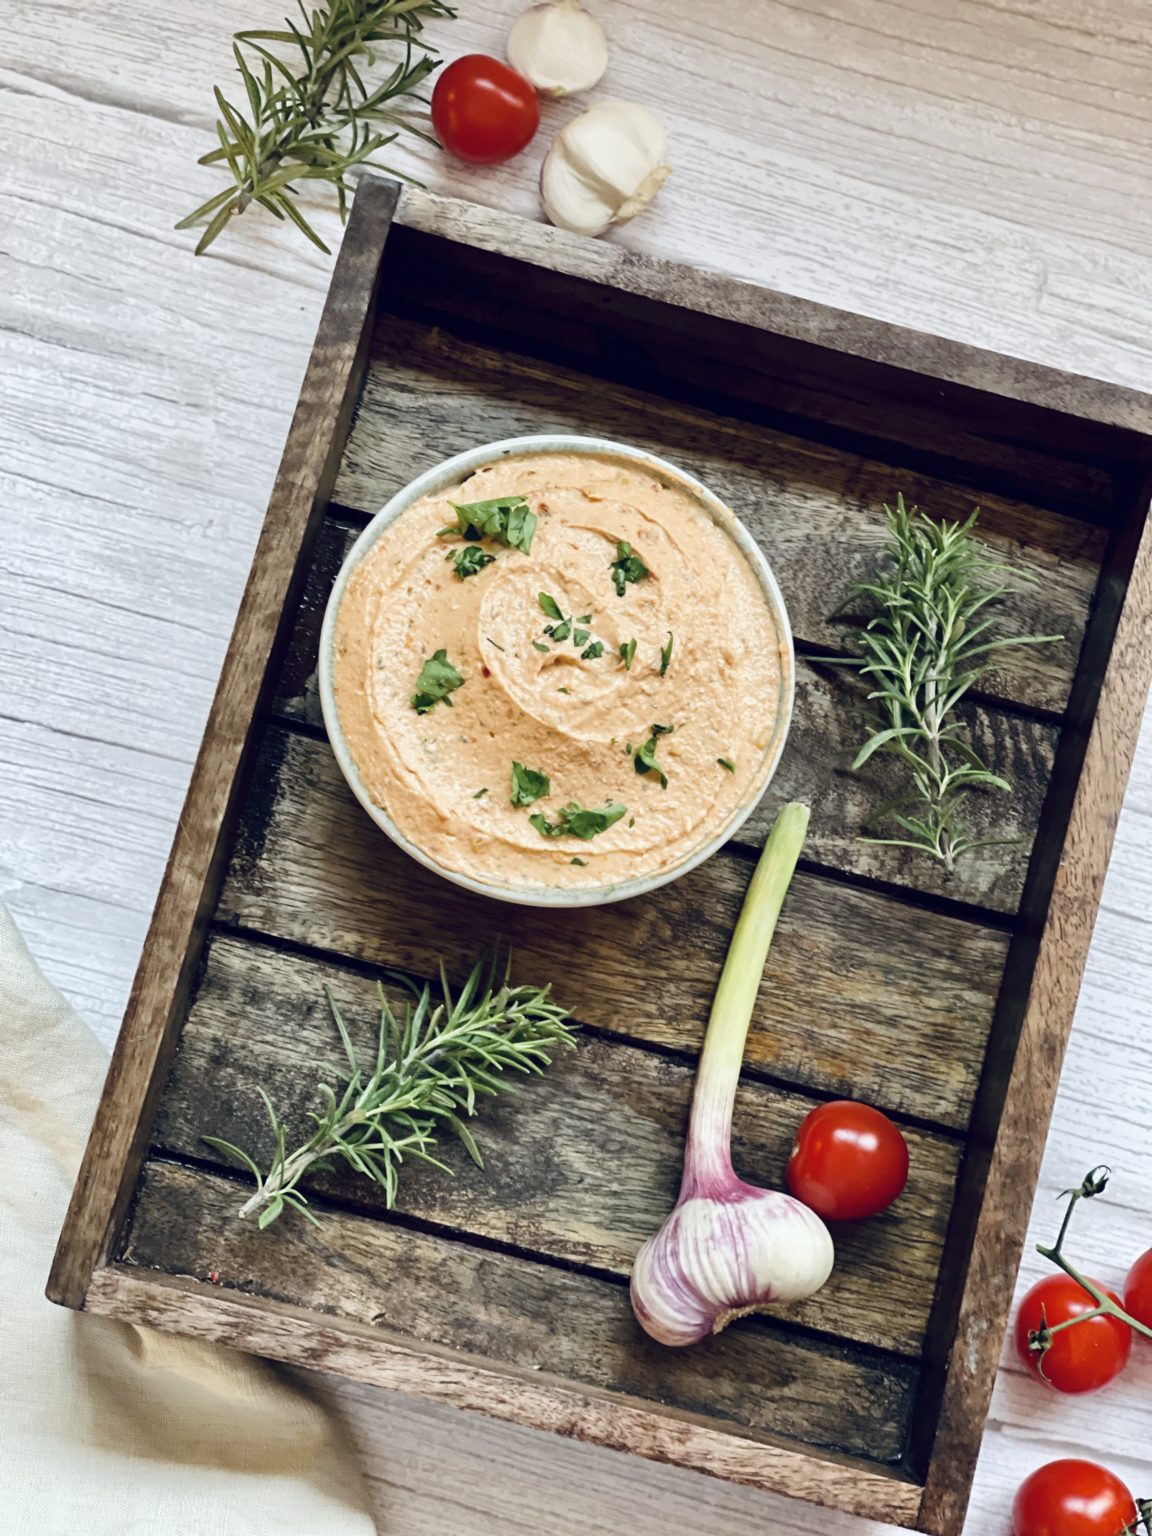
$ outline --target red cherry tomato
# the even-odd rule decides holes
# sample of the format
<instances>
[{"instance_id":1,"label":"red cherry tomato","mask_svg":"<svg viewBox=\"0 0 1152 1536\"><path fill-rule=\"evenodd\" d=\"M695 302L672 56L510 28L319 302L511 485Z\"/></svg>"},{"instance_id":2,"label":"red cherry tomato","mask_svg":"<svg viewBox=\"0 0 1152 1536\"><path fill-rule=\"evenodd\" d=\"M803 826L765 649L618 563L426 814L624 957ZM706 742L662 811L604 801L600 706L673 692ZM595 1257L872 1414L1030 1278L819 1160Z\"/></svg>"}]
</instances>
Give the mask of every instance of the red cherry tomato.
<instances>
[{"instance_id":1,"label":"red cherry tomato","mask_svg":"<svg viewBox=\"0 0 1152 1536\"><path fill-rule=\"evenodd\" d=\"M1031 1474L1020 1487L1013 1505L1013 1536L1121 1536L1138 1518L1133 1496L1119 1478L1102 1466L1086 1460L1065 1459L1049 1463Z\"/></svg>"},{"instance_id":2,"label":"red cherry tomato","mask_svg":"<svg viewBox=\"0 0 1152 1536\"><path fill-rule=\"evenodd\" d=\"M1058 1392L1076 1394L1097 1391L1115 1378L1126 1365L1131 1349L1132 1331L1126 1323L1105 1314L1057 1332L1043 1356L1029 1349L1028 1334L1041 1328L1042 1316L1049 1328L1092 1311L1096 1303L1072 1277L1060 1273L1045 1277L1030 1289L1022 1300L1016 1317L1015 1338L1018 1355L1030 1370ZM1105 1292L1119 1303L1114 1292Z\"/></svg>"},{"instance_id":3,"label":"red cherry tomato","mask_svg":"<svg viewBox=\"0 0 1152 1536\"><path fill-rule=\"evenodd\" d=\"M538 96L530 82L501 60L480 54L470 54L457 59L439 72L432 96L432 122L445 148L464 162L481 165L495 164L511 158L525 148L539 127L540 115Z\"/></svg>"},{"instance_id":4,"label":"red cherry tomato","mask_svg":"<svg viewBox=\"0 0 1152 1536\"><path fill-rule=\"evenodd\" d=\"M1131 1316L1148 1327L1152 1327L1152 1248L1137 1259L1127 1276L1124 1293L1124 1308Z\"/></svg>"},{"instance_id":5,"label":"red cherry tomato","mask_svg":"<svg viewBox=\"0 0 1152 1536\"><path fill-rule=\"evenodd\" d=\"M787 1169L787 1182L792 1194L822 1217L832 1220L856 1220L876 1215L891 1205L905 1187L909 1164L908 1147L899 1129L883 1113L868 1105L850 1101L832 1101L811 1111L799 1126Z\"/></svg>"}]
</instances>

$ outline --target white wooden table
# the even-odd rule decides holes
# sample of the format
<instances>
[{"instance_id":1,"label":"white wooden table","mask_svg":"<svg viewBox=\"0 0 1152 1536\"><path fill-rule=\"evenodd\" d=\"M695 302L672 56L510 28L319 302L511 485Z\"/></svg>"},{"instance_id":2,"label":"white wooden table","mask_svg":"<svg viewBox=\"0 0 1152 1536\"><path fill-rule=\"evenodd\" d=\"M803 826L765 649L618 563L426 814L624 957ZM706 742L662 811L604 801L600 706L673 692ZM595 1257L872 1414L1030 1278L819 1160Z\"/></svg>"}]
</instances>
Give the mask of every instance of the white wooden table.
<instances>
[{"instance_id":1,"label":"white wooden table","mask_svg":"<svg viewBox=\"0 0 1152 1536\"><path fill-rule=\"evenodd\" d=\"M219 184L195 159L210 144L211 84L229 79L232 29L279 23L281 0L0 0L0 887L45 967L108 1043L120 1018L324 293L330 262L283 228L255 213L199 262L173 222ZM599 0L615 44L607 89L657 105L669 123L674 174L658 203L620 237L625 244L731 270L794 292L1120 382L1152 387L1152 23L1143 0ZM386 1536L710 1532L863 1534L880 1528L616 1455L359 1388L333 1387L354 1424ZM1085 1265L1111 1283L1152 1239L1152 1037L1145 1024L1152 988L1152 728L1148 728L1129 791L1054 1122L1033 1226L1036 1239L1052 1234L1056 1193L1101 1159L1117 1169L1111 1192L1084 1212L1075 1243ZM1152 1348L1140 1348L1136 1369L1100 1399L1058 1400L1004 1359L968 1527L975 1536L1003 1533L1012 1490L1029 1468L1059 1454L1095 1453L1152 1496ZM499 171L469 172L427 155L420 175L438 189L534 214L538 148ZM439 29L448 51L497 50L520 0L461 0L464 17ZM548 108L545 129L575 109ZM1029 1257L1021 1287L1043 1269Z\"/></svg>"}]
</instances>

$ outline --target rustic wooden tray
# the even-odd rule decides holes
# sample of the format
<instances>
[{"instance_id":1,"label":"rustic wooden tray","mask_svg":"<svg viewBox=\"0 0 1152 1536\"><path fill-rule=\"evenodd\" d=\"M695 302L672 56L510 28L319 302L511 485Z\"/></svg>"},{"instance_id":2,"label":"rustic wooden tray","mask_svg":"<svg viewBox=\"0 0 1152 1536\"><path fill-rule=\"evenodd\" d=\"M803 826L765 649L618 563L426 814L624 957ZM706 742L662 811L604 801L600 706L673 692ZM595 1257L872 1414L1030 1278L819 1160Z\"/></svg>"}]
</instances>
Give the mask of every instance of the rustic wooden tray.
<instances>
[{"instance_id":1,"label":"rustic wooden tray","mask_svg":"<svg viewBox=\"0 0 1152 1536\"><path fill-rule=\"evenodd\" d=\"M1152 457L1149 399L423 194L366 179L359 190L206 735L48 1290L54 1301L242 1346L931 1532L960 1532L1052 1100L1152 661L1152 538L1145 533ZM320 726L314 676L320 615L341 557L364 520L417 471L466 446L528 430L597 432L666 453L721 493L754 530L784 586L800 656L795 727L768 801L735 842L687 878L650 897L583 913L530 912L472 898L408 861L369 823L342 781ZM778 802L809 800L814 821L755 1016L737 1117L737 1167L756 1181L779 1184L793 1126L815 1100L848 1093L881 1104L903 1123L913 1152L909 1191L883 1219L839 1232L835 1276L816 1298L682 1352L654 1346L632 1322L625 1283L636 1246L670 1208L696 1049L754 851ZM513 938L524 978L549 979L585 1026L578 1051L516 1099L485 1114L486 1169L456 1159L457 1177L410 1171L392 1216L363 1182L327 1175L313 1186L322 1232L288 1216L263 1234L234 1219L242 1187L204 1135L267 1146L257 1084L303 1115L332 1040L320 989L328 981L368 1040L375 980L389 967L428 977L441 952L458 968L499 933ZM984 537L1040 578L1017 605L1020 624L1067 635L1065 644L1008 655L970 713L982 749L1019 787L987 808L1019 843L986 851L948 878L923 859L857 842L874 787L846 770L845 748L861 736L853 688L809 658L843 642L826 615L883 542L882 504L899 491L940 515L982 504Z\"/></svg>"}]
</instances>

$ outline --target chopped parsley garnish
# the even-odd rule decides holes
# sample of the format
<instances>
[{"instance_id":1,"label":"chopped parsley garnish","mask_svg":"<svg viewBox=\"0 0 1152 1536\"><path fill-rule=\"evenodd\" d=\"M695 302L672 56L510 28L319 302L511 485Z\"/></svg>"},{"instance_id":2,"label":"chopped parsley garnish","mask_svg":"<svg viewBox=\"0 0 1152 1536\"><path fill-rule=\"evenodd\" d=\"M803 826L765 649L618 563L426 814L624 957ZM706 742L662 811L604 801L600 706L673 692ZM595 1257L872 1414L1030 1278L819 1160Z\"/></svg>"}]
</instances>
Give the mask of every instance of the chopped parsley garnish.
<instances>
[{"instance_id":1,"label":"chopped parsley garnish","mask_svg":"<svg viewBox=\"0 0 1152 1536\"><path fill-rule=\"evenodd\" d=\"M619 648L619 654L623 661L626 670L630 670L635 654L637 646L637 642L634 638L625 644L623 642Z\"/></svg>"},{"instance_id":2,"label":"chopped parsley garnish","mask_svg":"<svg viewBox=\"0 0 1152 1536\"><path fill-rule=\"evenodd\" d=\"M673 654L674 638L672 632L669 632L668 640L665 646L661 648L661 661L659 674L662 678L666 673Z\"/></svg>"},{"instance_id":3,"label":"chopped parsley garnish","mask_svg":"<svg viewBox=\"0 0 1152 1536\"><path fill-rule=\"evenodd\" d=\"M635 824L635 816L631 816L627 824L628 828L632 828Z\"/></svg>"},{"instance_id":4,"label":"chopped parsley garnish","mask_svg":"<svg viewBox=\"0 0 1152 1536\"><path fill-rule=\"evenodd\" d=\"M488 537L505 546L519 549L526 554L530 553L537 524L536 514L531 511L525 499L519 495L496 498L471 504L450 503L457 514L457 526L440 530L440 535L457 534L472 542Z\"/></svg>"},{"instance_id":5,"label":"chopped parsley garnish","mask_svg":"<svg viewBox=\"0 0 1152 1536\"><path fill-rule=\"evenodd\" d=\"M442 701L451 706L449 694L462 686L465 679L447 659L446 649L439 649L424 663L416 682L417 690L410 701L418 714L426 714L437 702Z\"/></svg>"},{"instance_id":6,"label":"chopped parsley garnish","mask_svg":"<svg viewBox=\"0 0 1152 1536\"><path fill-rule=\"evenodd\" d=\"M619 539L616 544L617 559L609 564L617 596L621 597L625 595L626 584L639 582L650 573L639 557L634 554L631 544Z\"/></svg>"},{"instance_id":7,"label":"chopped parsley garnish","mask_svg":"<svg viewBox=\"0 0 1152 1536\"><path fill-rule=\"evenodd\" d=\"M725 758L717 758L717 764L730 773L735 773L736 769L733 762Z\"/></svg>"},{"instance_id":8,"label":"chopped parsley garnish","mask_svg":"<svg viewBox=\"0 0 1152 1536\"><path fill-rule=\"evenodd\" d=\"M603 643L597 640L588 645L585 650L581 653L581 659L596 659L602 655L604 651L604 647Z\"/></svg>"},{"instance_id":9,"label":"chopped parsley garnish","mask_svg":"<svg viewBox=\"0 0 1152 1536\"><path fill-rule=\"evenodd\" d=\"M479 800L489 793L487 787L482 787L473 795L472 799Z\"/></svg>"},{"instance_id":10,"label":"chopped parsley garnish","mask_svg":"<svg viewBox=\"0 0 1152 1536\"><path fill-rule=\"evenodd\" d=\"M471 543L454 554L455 575L462 580L477 573L485 567L495 561L495 557Z\"/></svg>"},{"instance_id":11,"label":"chopped parsley garnish","mask_svg":"<svg viewBox=\"0 0 1152 1536\"><path fill-rule=\"evenodd\" d=\"M593 618L592 614L585 614L587 615L578 616L577 622L581 624L590 624L593 622Z\"/></svg>"},{"instance_id":12,"label":"chopped parsley garnish","mask_svg":"<svg viewBox=\"0 0 1152 1536\"><path fill-rule=\"evenodd\" d=\"M568 835L587 841L608 829L626 814L627 806L613 802L598 810L582 809L578 804L572 802L561 808L556 822L552 823L541 813L535 813L528 819L541 836L552 838Z\"/></svg>"},{"instance_id":13,"label":"chopped parsley garnish","mask_svg":"<svg viewBox=\"0 0 1152 1536\"><path fill-rule=\"evenodd\" d=\"M549 795L551 787L549 777L541 771L527 768L518 761L513 761L510 802L514 806L527 806L541 798Z\"/></svg>"},{"instance_id":14,"label":"chopped parsley garnish","mask_svg":"<svg viewBox=\"0 0 1152 1536\"><path fill-rule=\"evenodd\" d=\"M578 647L583 645L588 641L590 632L587 628L575 628L572 633L572 640L574 645Z\"/></svg>"},{"instance_id":15,"label":"chopped parsley garnish","mask_svg":"<svg viewBox=\"0 0 1152 1536\"><path fill-rule=\"evenodd\" d=\"M545 633L550 635L553 640L559 643L568 638L572 627L572 622L570 618L564 618L561 622L545 628Z\"/></svg>"},{"instance_id":16,"label":"chopped parsley garnish","mask_svg":"<svg viewBox=\"0 0 1152 1536\"><path fill-rule=\"evenodd\" d=\"M562 694L568 694L572 691L568 687L564 686L559 686L556 691Z\"/></svg>"},{"instance_id":17,"label":"chopped parsley garnish","mask_svg":"<svg viewBox=\"0 0 1152 1536\"><path fill-rule=\"evenodd\" d=\"M540 608L548 618L558 621L562 619L564 615L553 597L541 591L538 595L538 601Z\"/></svg>"},{"instance_id":18,"label":"chopped parsley garnish","mask_svg":"<svg viewBox=\"0 0 1152 1536\"><path fill-rule=\"evenodd\" d=\"M635 771L640 774L652 773L657 776L662 788L666 789L668 785L667 777L654 758L660 736L671 733L674 727L652 724L650 738L635 752L634 765Z\"/></svg>"},{"instance_id":19,"label":"chopped parsley garnish","mask_svg":"<svg viewBox=\"0 0 1152 1536\"><path fill-rule=\"evenodd\" d=\"M570 864L582 867L587 867L588 861L579 857L574 857L570 860Z\"/></svg>"},{"instance_id":20,"label":"chopped parsley garnish","mask_svg":"<svg viewBox=\"0 0 1152 1536\"><path fill-rule=\"evenodd\" d=\"M552 648L541 642L534 640L531 642L534 649L538 652L545 654L549 654Z\"/></svg>"}]
</instances>

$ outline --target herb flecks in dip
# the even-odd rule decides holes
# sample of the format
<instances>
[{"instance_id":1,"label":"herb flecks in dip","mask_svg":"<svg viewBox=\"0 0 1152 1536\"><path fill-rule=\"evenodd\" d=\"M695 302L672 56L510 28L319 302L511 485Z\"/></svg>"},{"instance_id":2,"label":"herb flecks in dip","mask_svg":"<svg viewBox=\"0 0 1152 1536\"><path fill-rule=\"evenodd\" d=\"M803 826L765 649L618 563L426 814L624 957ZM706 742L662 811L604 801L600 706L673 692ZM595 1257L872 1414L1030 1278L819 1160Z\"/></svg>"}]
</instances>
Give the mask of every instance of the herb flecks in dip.
<instances>
[{"instance_id":1,"label":"herb flecks in dip","mask_svg":"<svg viewBox=\"0 0 1152 1536\"><path fill-rule=\"evenodd\" d=\"M764 779L780 683L781 639L756 574L738 547L689 491L606 455L546 454L504 458L404 511L352 572L337 614L333 658L334 697L346 742L365 790L409 840L443 868L506 887L598 887L665 871L711 839ZM457 518L453 506L523 497L537 520L530 554L489 539L482 546L496 558L461 581L446 553L460 547L439 531ZM464 682L422 713L411 702L422 666L442 651ZM617 584L614 563L624 557L644 577ZM477 785L511 785L512 793L478 794Z\"/></svg>"}]
</instances>

